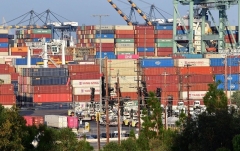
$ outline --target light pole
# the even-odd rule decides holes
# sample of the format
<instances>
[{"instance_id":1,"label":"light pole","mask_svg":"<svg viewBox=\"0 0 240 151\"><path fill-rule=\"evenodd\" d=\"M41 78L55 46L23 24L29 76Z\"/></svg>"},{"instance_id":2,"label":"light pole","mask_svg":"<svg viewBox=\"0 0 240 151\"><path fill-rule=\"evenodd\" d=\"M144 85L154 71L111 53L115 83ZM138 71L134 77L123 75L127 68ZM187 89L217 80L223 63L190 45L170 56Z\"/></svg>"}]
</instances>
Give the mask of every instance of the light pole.
<instances>
[{"instance_id":1,"label":"light pole","mask_svg":"<svg viewBox=\"0 0 240 151\"><path fill-rule=\"evenodd\" d=\"M93 15L93 17L99 17L99 23L100 23L99 27L100 33L100 38L99 36L100 40L100 59L99 57L100 63L100 83L99 88L100 86L100 92L99 90L100 94L100 113L102 110L102 48L101 37L102 33L101 24L102 17L106 17L110 15L105 15L99 14L101 15Z\"/></svg>"}]
</instances>

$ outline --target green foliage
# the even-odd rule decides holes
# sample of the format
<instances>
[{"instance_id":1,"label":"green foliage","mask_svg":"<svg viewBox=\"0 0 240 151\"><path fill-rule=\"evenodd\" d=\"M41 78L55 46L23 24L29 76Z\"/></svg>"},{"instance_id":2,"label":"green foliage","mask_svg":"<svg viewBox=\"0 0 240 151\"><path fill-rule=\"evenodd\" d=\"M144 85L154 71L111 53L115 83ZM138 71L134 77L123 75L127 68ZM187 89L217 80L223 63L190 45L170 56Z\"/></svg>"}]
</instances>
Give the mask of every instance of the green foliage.
<instances>
[{"instance_id":1,"label":"green foliage","mask_svg":"<svg viewBox=\"0 0 240 151\"><path fill-rule=\"evenodd\" d=\"M223 147L219 148L215 151L230 151L230 149Z\"/></svg>"},{"instance_id":2,"label":"green foliage","mask_svg":"<svg viewBox=\"0 0 240 151\"><path fill-rule=\"evenodd\" d=\"M142 118L143 122L142 124L142 128L141 132L145 134L145 136L149 139L153 138L160 137L160 132L161 132L163 127L162 122L162 111L160 101L156 97L155 93L151 92L149 92L149 97L147 101L148 109L145 108L143 112L143 116Z\"/></svg>"},{"instance_id":3,"label":"green foliage","mask_svg":"<svg viewBox=\"0 0 240 151\"><path fill-rule=\"evenodd\" d=\"M118 143L114 142L109 142L108 144L104 146L102 151L114 151L112 150L116 151L120 151L120 145L119 147Z\"/></svg>"},{"instance_id":4,"label":"green foliage","mask_svg":"<svg viewBox=\"0 0 240 151\"><path fill-rule=\"evenodd\" d=\"M140 151L142 150L138 148L138 145L135 139L129 138L126 140L121 141L120 151L121 150L122 151Z\"/></svg>"},{"instance_id":5,"label":"green foliage","mask_svg":"<svg viewBox=\"0 0 240 151\"><path fill-rule=\"evenodd\" d=\"M235 135L232 141L233 145L233 150L236 151L240 151L240 134L236 135Z\"/></svg>"},{"instance_id":6,"label":"green foliage","mask_svg":"<svg viewBox=\"0 0 240 151\"><path fill-rule=\"evenodd\" d=\"M231 100L233 104L236 104L239 108L240 106L240 91L237 91L233 92L233 93L231 97Z\"/></svg>"},{"instance_id":7,"label":"green foliage","mask_svg":"<svg viewBox=\"0 0 240 151\"><path fill-rule=\"evenodd\" d=\"M132 128L131 131L129 133L129 137L131 138L136 139L134 130Z\"/></svg>"},{"instance_id":8,"label":"green foliage","mask_svg":"<svg viewBox=\"0 0 240 151\"><path fill-rule=\"evenodd\" d=\"M207 112L210 114L216 112L216 110L225 109L227 109L227 98L225 94L222 90L217 89L218 86L220 82L219 81L208 85L209 87L208 91L204 97L203 96L204 104L205 104L207 108Z\"/></svg>"}]
</instances>

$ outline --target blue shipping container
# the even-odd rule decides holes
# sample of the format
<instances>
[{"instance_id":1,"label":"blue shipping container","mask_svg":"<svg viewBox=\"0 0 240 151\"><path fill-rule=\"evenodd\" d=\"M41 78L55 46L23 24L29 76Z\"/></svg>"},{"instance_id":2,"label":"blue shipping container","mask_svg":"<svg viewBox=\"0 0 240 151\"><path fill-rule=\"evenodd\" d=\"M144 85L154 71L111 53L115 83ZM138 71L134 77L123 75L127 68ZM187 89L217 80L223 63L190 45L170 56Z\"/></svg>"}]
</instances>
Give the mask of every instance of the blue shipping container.
<instances>
[{"instance_id":1,"label":"blue shipping container","mask_svg":"<svg viewBox=\"0 0 240 151\"><path fill-rule=\"evenodd\" d=\"M13 64L16 65L27 65L27 58L17 58L13 59ZM44 60L41 58L31 58L31 65L36 65L38 61L39 62L42 62Z\"/></svg>"},{"instance_id":2,"label":"blue shipping container","mask_svg":"<svg viewBox=\"0 0 240 151\"><path fill-rule=\"evenodd\" d=\"M180 52L189 52L189 48L187 47L177 47L177 51Z\"/></svg>"},{"instance_id":3,"label":"blue shipping container","mask_svg":"<svg viewBox=\"0 0 240 151\"><path fill-rule=\"evenodd\" d=\"M231 83L231 85L230 84L229 82L227 88L228 92L229 90L236 91L236 90L239 90L239 84L238 83ZM217 88L222 90L225 90L225 84L224 83L219 84ZM230 86L232 86L230 87ZM233 93L233 92L232 93Z\"/></svg>"},{"instance_id":4,"label":"blue shipping container","mask_svg":"<svg viewBox=\"0 0 240 151\"><path fill-rule=\"evenodd\" d=\"M95 38L107 38L111 39L115 37L115 35L113 34L103 34L99 35L101 34L97 34L96 33Z\"/></svg>"},{"instance_id":5,"label":"blue shipping container","mask_svg":"<svg viewBox=\"0 0 240 151\"><path fill-rule=\"evenodd\" d=\"M225 30L225 34L228 35L228 34L231 35L231 33L234 34L238 34L238 31L236 30L230 30L232 31L228 30Z\"/></svg>"},{"instance_id":6,"label":"blue shipping container","mask_svg":"<svg viewBox=\"0 0 240 151\"><path fill-rule=\"evenodd\" d=\"M187 31L183 30L177 30L177 34L181 35L186 34L187 34Z\"/></svg>"},{"instance_id":7,"label":"blue shipping container","mask_svg":"<svg viewBox=\"0 0 240 151\"><path fill-rule=\"evenodd\" d=\"M101 30L101 34L114 34L114 30ZM100 30L96 30L96 34L100 34Z\"/></svg>"},{"instance_id":8,"label":"blue shipping container","mask_svg":"<svg viewBox=\"0 0 240 151\"><path fill-rule=\"evenodd\" d=\"M66 68L23 68L22 71L23 76L29 77L42 76L49 76L54 77L59 76L61 77L68 76L68 69Z\"/></svg>"},{"instance_id":9,"label":"blue shipping container","mask_svg":"<svg viewBox=\"0 0 240 151\"><path fill-rule=\"evenodd\" d=\"M210 66L224 66L224 58L210 58Z\"/></svg>"},{"instance_id":10,"label":"blue shipping container","mask_svg":"<svg viewBox=\"0 0 240 151\"><path fill-rule=\"evenodd\" d=\"M158 30L173 30L173 26L169 25L164 25L166 26L162 25L159 25L155 26L155 29Z\"/></svg>"},{"instance_id":11,"label":"blue shipping container","mask_svg":"<svg viewBox=\"0 0 240 151\"><path fill-rule=\"evenodd\" d=\"M8 34L0 34L0 38L8 38Z\"/></svg>"},{"instance_id":12,"label":"blue shipping container","mask_svg":"<svg viewBox=\"0 0 240 151\"><path fill-rule=\"evenodd\" d=\"M157 67L173 67L174 65L174 60L172 59L143 59L141 62L141 66L142 68Z\"/></svg>"},{"instance_id":13,"label":"blue shipping container","mask_svg":"<svg viewBox=\"0 0 240 151\"><path fill-rule=\"evenodd\" d=\"M8 39L14 39L14 35L8 35Z\"/></svg>"},{"instance_id":14,"label":"blue shipping container","mask_svg":"<svg viewBox=\"0 0 240 151\"><path fill-rule=\"evenodd\" d=\"M147 48L142 47L138 47L137 50L139 52L154 52L155 50L155 48L153 47L145 47Z\"/></svg>"},{"instance_id":15,"label":"blue shipping container","mask_svg":"<svg viewBox=\"0 0 240 151\"><path fill-rule=\"evenodd\" d=\"M199 58L203 58L203 55L201 54L183 54L181 55L185 57L186 58L190 58L188 59L192 58L196 58L194 59Z\"/></svg>"},{"instance_id":16,"label":"blue shipping container","mask_svg":"<svg viewBox=\"0 0 240 151\"><path fill-rule=\"evenodd\" d=\"M8 43L0 43L0 48L8 48Z\"/></svg>"},{"instance_id":17,"label":"blue shipping container","mask_svg":"<svg viewBox=\"0 0 240 151\"><path fill-rule=\"evenodd\" d=\"M33 37L32 42L39 42L39 38L34 38ZM50 38L46 38L46 42L49 42L51 39Z\"/></svg>"},{"instance_id":18,"label":"blue shipping container","mask_svg":"<svg viewBox=\"0 0 240 151\"><path fill-rule=\"evenodd\" d=\"M114 52L102 52L101 57L102 58L108 57L106 58L110 59L116 59L116 54L115 56ZM96 58L100 58L100 52L97 52L96 54Z\"/></svg>"},{"instance_id":19,"label":"blue shipping container","mask_svg":"<svg viewBox=\"0 0 240 151\"><path fill-rule=\"evenodd\" d=\"M229 81L227 82L230 82L230 80L231 79L231 83L238 83L239 81L239 75L237 74L230 74L232 75L228 74L227 77L229 78L231 78L227 80ZM217 81L221 81L223 84L225 81L225 75L223 74L216 74L215 77L216 82Z\"/></svg>"},{"instance_id":20,"label":"blue shipping container","mask_svg":"<svg viewBox=\"0 0 240 151\"><path fill-rule=\"evenodd\" d=\"M30 85L36 86L37 85L66 85L68 81L68 77L30 77Z\"/></svg>"},{"instance_id":21,"label":"blue shipping container","mask_svg":"<svg viewBox=\"0 0 240 151\"><path fill-rule=\"evenodd\" d=\"M227 58L227 65L230 66L239 66L239 64L240 58Z\"/></svg>"}]
</instances>

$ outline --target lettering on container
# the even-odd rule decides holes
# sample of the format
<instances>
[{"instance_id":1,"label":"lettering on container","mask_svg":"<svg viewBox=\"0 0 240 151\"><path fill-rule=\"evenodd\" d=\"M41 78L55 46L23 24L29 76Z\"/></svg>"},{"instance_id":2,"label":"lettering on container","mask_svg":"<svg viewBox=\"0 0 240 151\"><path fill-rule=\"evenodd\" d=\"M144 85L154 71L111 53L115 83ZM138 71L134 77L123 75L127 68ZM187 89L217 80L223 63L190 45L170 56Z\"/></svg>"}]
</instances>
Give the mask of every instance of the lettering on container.
<instances>
[{"instance_id":1,"label":"lettering on container","mask_svg":"<svg viewBox=\"0 0 240 151\"><path fill-rule=\"evenodd\" d=\"M156 65L160 65L162 63L160 61L156 61L155 63Z\"/></svg>"},{"instance_id":2,"label":"lettering on container","mask_svg":"<svg viewBox=\"0 0 240 151\"><path fill-rule=\"evenodd\" d=\"M91 84L92 85L99 84L99 82L95 81L97 82L79 82L79 85L90 85Z\"/></svg>"}]
</instances>

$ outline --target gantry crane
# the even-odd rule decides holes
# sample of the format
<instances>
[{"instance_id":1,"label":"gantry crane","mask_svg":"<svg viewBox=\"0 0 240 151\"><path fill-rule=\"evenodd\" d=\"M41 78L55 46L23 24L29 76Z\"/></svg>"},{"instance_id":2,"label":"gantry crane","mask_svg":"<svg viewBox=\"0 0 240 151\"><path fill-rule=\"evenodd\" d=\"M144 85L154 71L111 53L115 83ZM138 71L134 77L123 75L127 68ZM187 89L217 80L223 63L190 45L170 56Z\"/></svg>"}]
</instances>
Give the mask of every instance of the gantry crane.
<instances>
[{"instance_id":1,"label":"gantry crane","mask_svg":"<svg viewBox=\"0 0 240 151\"><path fill-rule=\"evenodd\" d=\"M130 18L121 11L116 5L117 4L114 4L112 0L108 0L108 1L112 6L120 15L127 23L128 25L133 26L131 25L136 25L137 23L132 22L131 19L132 18Z\"/></svg>"},{"instance_id":2,"label":"gantry crane","mask_svg":"<svg viewBox=\"0 0 240 151\"><path fill-rule=\"evenodd\" d=\"M141 15L139 16L143 16L141 17L146 21L147 25L153 25L151 21L149 20L147 16L135 3L130 0L127 1L131 4L131 6Z\"/></svg>"}]
</instances>

